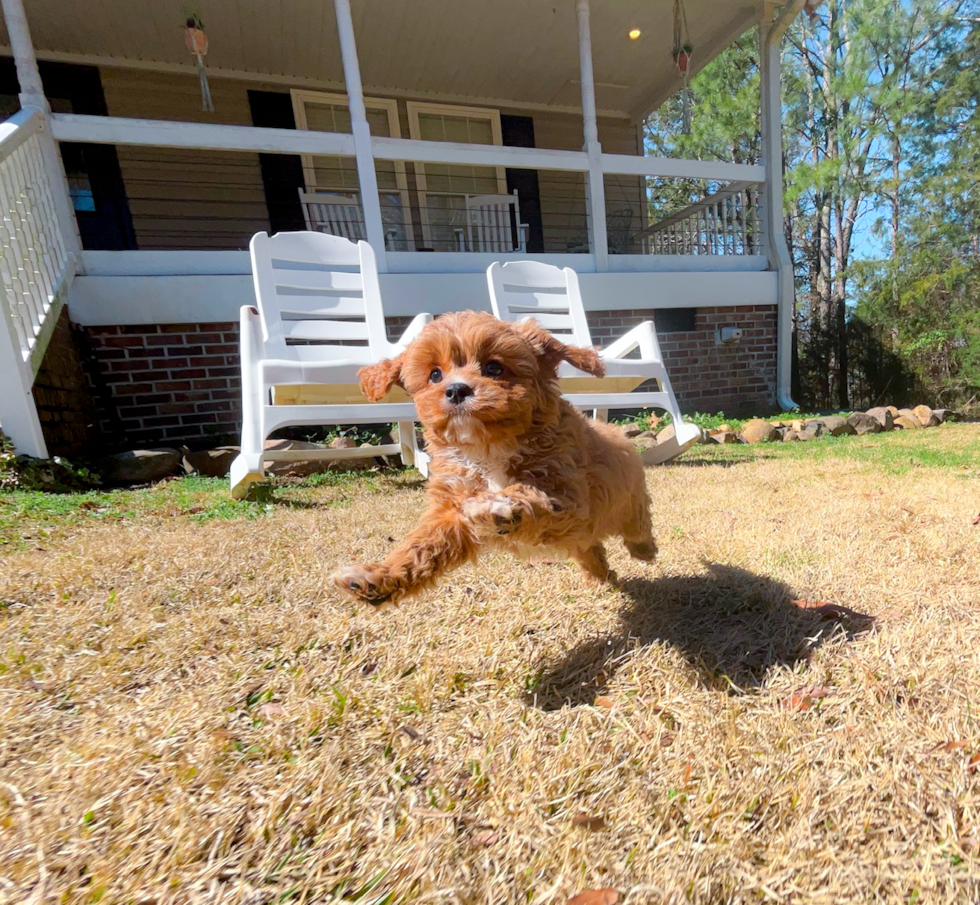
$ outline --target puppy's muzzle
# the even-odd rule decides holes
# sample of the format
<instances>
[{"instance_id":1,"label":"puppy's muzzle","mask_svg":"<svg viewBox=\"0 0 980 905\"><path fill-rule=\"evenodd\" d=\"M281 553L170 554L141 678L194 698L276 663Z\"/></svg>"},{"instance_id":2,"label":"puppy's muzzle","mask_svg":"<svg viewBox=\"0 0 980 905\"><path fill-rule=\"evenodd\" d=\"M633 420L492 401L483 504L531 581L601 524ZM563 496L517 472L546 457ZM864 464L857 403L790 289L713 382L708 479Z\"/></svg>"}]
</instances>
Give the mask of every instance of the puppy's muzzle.
<instances>
[{"instance_id":1,"label":"puppy's muzzle","mask_svg":"<svg viewBox=\"0 0 980 905\"><path fill-rule=\"evenodd\" d=\"M458 382L448 386L445 391L445 395L453 405L459 405L463 403L465 399L473 395L474 391L468 384Z\"/></svg>"}]
</instances>

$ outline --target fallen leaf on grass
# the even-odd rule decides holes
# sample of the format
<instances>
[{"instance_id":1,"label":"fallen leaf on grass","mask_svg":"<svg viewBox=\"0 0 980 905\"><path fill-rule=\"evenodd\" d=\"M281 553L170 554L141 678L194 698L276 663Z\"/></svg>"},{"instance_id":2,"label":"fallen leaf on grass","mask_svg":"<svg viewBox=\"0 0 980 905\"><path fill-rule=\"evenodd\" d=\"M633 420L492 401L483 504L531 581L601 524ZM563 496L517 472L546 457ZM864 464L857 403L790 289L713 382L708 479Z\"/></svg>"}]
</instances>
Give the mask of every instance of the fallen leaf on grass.
<instances>
[{"instance_id":1,"label":"fallen leaf on grass","mask_svg":"<svg viewBox=\"0 0 980 905\"><path fill-rule=\"evenodd\" d=\"M979 514L971 521L972 525L976 526L980 525L980 514Z\"/></svg>"},{"instance_id":2,"label":"fallen leaf on grass","mask_svg":"<svg viewBox=\"0 0 980 905\"><path fill-rule=\"evenodd\" d=\"M594 706L606 708L612 708L615 702L611 698L604 696L597 696L594 701Z\"/></svg>"},{"instance_id":3,"label":"fallen leaf on grass","mask_svg":"<svg viewBox=\"0 0 980 905\"><path fill-rule=\"evenodd\" d=\"M498 830L482 830L472 834L472 840L475 845L489 847L499 840L500 835Z\"/></svg>"},{"instance_id":4,"label":"fallen leaf on grass","mask_svg":"<svg viewBox=\"0 0 980 905\"><path fill-rule=\"evenodd\" d=\"M615 905L619 898L619 893L610 887L596 890L586 890L573 897L567 901L567 905Z\"/></svg>"},{"instance_id":5,"label":"fallen leaf on grass","mask_svg":"<svg viewBox=\"0 0 980 905\"><path fill-rule=\"evenodd\" d=\"M826 686L813 686L809 688L799 688L788 698L783 700L780 705L781 709L791 712L797 712L809 709L813 701L827 697L833 693L834 689Z\"/></svg>"},{"instance_id":6,"label":"fallen leaf on grass","mask_svg":"<svg viewBox=\"0 0 980 905\"><path fill-rule=\"evenodd\" d=\"M967 770L970 771L977 770L980 766L980 754L975 754L970 757L967 766Z\"/></svg>"},{"instance_id":7,"label":"fallen leaf on grass","mask_svg":"<svg viewBox=\"0 0 980 905\"><path fill-rule=\"evenodd\" d=\"M572 826L580 826L590 830L598 830L605 826L605 821L603 817L594 815L590 815L583 812L580 812L572 818Z\"/></svg>"},{"instance_id":8,"label":"fallen leaf on grass","mask_svg":"<svg viewBox=\"0 0 980 905\"><path fill-rule=\"evenodd\" d=\"M940 743L931 748L929 753L949 752L964 748L970 743L964 740L959 740L957 741L951 741L944 743Z\"/></svg>"}]
</instances>

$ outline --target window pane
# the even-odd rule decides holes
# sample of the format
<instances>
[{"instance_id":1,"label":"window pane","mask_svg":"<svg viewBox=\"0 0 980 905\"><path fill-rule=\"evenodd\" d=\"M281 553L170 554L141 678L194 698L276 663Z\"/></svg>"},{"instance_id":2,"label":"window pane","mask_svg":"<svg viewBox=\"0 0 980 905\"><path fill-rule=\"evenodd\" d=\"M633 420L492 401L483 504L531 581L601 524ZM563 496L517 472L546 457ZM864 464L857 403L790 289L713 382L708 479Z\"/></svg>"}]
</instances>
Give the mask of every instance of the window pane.
<instances>
[{"instance_id":1,"label":"window pane","mask_svg":"<svg viewBox=\"0 0 980 905\"><path fill-rule=\"evenodd\" d=\"M366 112L366 116L370 129L371 135L381 137L391 137L391 132L388 113L386 109L371 108L369 107Z\"/></svg>"},{"instance_id":2,"label":"window pane","mask_svg":"<svg viewBox=\"0 0 980 905\"><path fill-rule=\"evenodd\" d=\"M421 138L425 140L444 141L463 143L494 144L493 123L489 116L467 116L432 113L419 113L419 126Z\"/></svg>"},{"instance_id":3,"label":"window pane","mask_svg":"<svg viewBox=\"0 0 980 905\"><path fill-rule=\"evenodd\" d=\"M351 133L351 122L349 112L346 105L305 102L305 108L307 123L307 129L315 131L322 131L342 133Z\"/></svg>"},{"instance_id":4,"label":"window pane","mask_svg":"<svg viewBox=\"0 0 980 905\"><path fill-rule=\"evenodd\" d=\"M318 188L349 192L358 190L359 186L355 159L351 157L321 156L313 156L314 170L314 185Z\"/></svg>"},{"instance_id":5,"label":"window pane","mask_svg":"<svg viewBox=\"0 0 980 905\"><path fill-rule=\"evenodd\" d=\"M464 194L492 194L498 192L498 186L496 169L492 167L479 167L460 165L426 164L425 170L426 182L426 190L430 192L452 192Z\"/></svg>"}]
</instances>

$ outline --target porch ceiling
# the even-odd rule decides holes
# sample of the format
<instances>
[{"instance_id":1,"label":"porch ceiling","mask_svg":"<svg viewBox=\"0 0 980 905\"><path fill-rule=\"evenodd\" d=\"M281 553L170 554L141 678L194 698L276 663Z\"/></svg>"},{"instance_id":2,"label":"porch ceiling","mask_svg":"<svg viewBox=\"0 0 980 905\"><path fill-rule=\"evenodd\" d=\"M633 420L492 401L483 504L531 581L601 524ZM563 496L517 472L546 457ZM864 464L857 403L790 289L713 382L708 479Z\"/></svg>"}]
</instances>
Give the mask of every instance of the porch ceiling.
<instances>
[{"instance_id":1,"label":"porch ceiling","mask_svg":"<svg viewBox=\"0 0 980 905\"><path fill-rule=\"evenodd\" d=\"M534 106L580 109L576 0L352 0L352 9L365 92ZM207 61L210 73L342 88L343 76L332 0L201 0L193 5L177 0L25 0L32 36L39 58L193 70L181 28L186 9L197 9L211 41ZM597 104L600 112L641 118L680 87L672 56L673 0L591 0L591 21ZM758 19L764 0L683 0L696 70L731 43ZM638 41L627 38L633 27L642 30ZM5 28L0 27L0 43L7 44Z\"/></svg>"}]
</instances>

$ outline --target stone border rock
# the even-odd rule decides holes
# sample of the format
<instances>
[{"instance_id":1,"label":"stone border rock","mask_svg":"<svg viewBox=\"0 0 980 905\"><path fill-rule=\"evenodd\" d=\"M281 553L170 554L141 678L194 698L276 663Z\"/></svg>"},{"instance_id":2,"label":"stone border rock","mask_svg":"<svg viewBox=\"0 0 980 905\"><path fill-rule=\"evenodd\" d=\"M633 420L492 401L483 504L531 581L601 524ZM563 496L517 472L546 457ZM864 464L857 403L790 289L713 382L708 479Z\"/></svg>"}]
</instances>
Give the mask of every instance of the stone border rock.
<instances>
[{"instance_id":1,"label":"stone border rock","mask_svg":"<svg viewBox=\"0 0 980 905\"><path fill-rule=\"evenodd\" d=\"M910 409L899 409L893 406L874 407L865 412L857 411L849 415L831 414L805 419L781 420L751 419L738 431L725 423L715 428L702 429L700 443L705 444L719 444L809 441L824 436L861 435L901 429L922 429L945 423L951 416L968 417L961 413L945 409L932 409L924 404ZM632 440L640 452L674 436L671 424L657 433L652 430L646 430L633 423L620 425L624 435ZM650 418L651 427L655 429L662 419L652 414Z\"/></svg>"},{"instance_id":2,"label":"stone border rock","mask_svg":"<svg viewBox=\"0 0 980 905\"><path fill-rule=\"evenodd\" d=\"M835 414L800 420L770 422L764 419L753 419L747 422L740 431L734 432L726 425L703 432L702 443L727 443L738 442L751 444L763 442L789 442L808 441L824 436L862 435L900 429L910 430L933 427L946 422L949 416L957 414L944 409L933 409L923 404L910 409L898 409L893 406L876 407L863 412L855 412L847 416Z\"/></svg>"}]
</instances>

